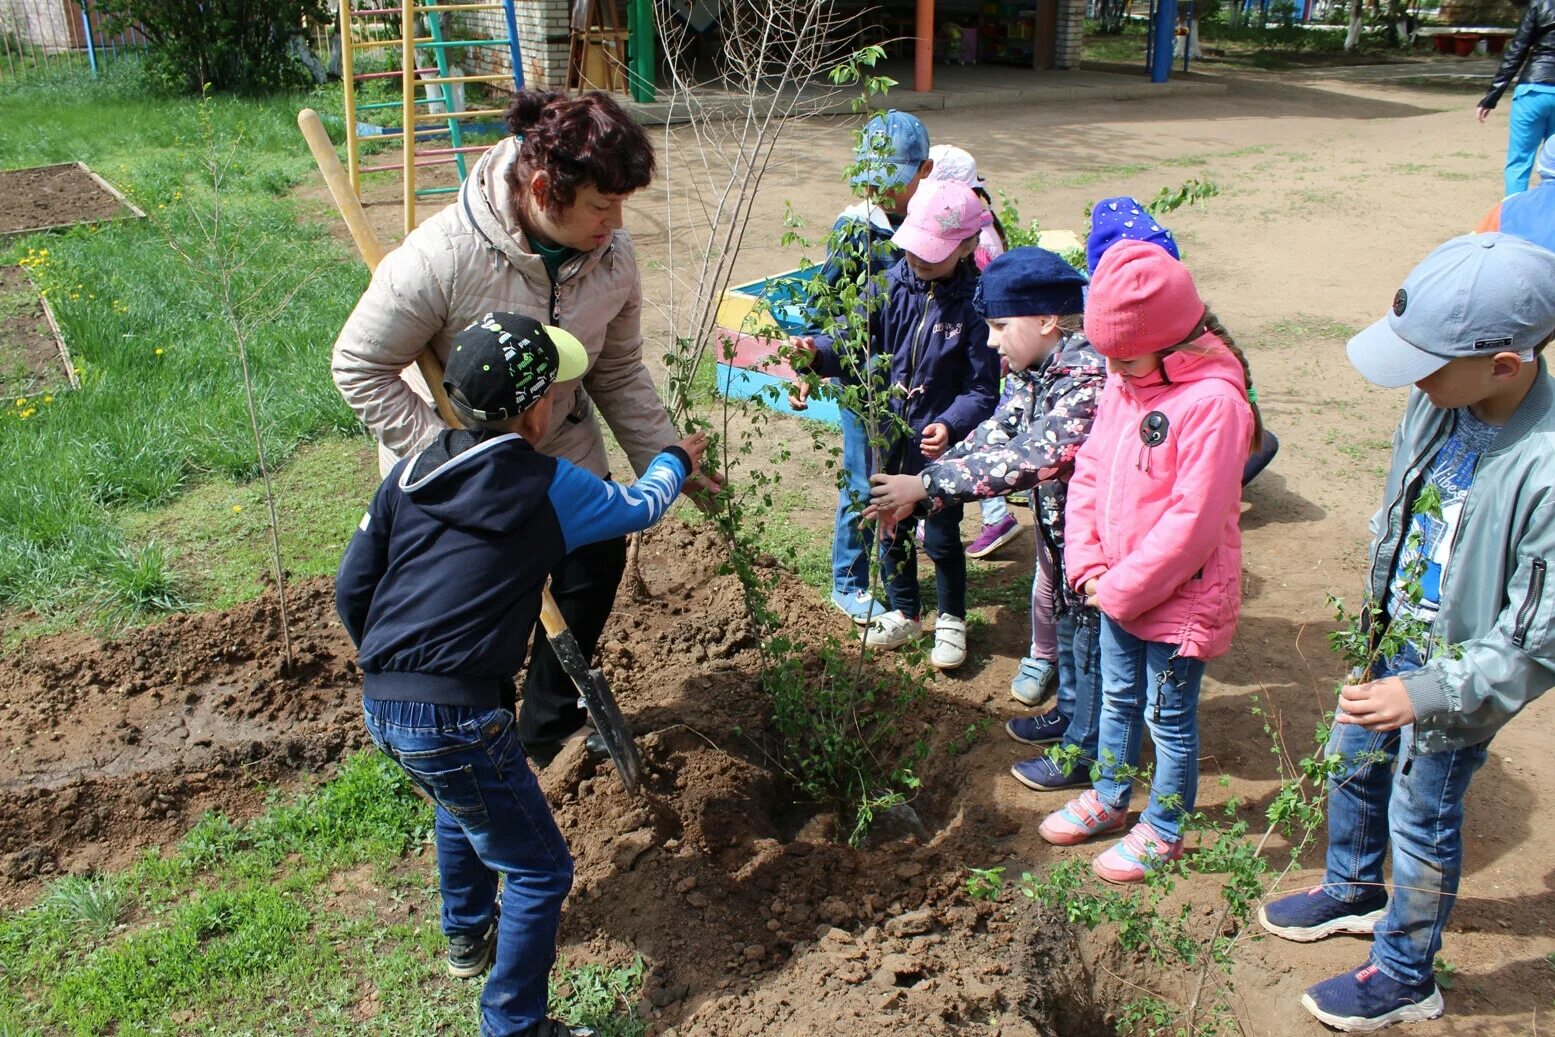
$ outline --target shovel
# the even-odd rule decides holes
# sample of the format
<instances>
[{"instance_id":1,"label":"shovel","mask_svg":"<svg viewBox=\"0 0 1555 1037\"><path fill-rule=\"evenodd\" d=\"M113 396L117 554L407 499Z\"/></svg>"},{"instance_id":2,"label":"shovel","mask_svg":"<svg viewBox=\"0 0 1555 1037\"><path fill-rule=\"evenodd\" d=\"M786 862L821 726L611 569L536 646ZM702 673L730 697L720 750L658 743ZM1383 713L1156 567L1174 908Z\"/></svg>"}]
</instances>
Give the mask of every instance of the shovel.
<instances>
[{"instance_id":1,"label":"shovel","mask_svg":"<svg viewBox=\"0 0 1555 1037\"><path fill-rule=\"evenodd\" d=\"M554 653L580 693L580 698L629 792L637 792L640 783L641 759L635 741L600 670L588 668L587 660L547 587L541 589L541 622ZM386 253L370 225L316 111L303 108L297 121L334 201L365 263L373 270ZM417 365L432 394L439 416L452 428L462 427L444 391L442 366L431 349L417 356Z\"/></svg>"}]
</instances>

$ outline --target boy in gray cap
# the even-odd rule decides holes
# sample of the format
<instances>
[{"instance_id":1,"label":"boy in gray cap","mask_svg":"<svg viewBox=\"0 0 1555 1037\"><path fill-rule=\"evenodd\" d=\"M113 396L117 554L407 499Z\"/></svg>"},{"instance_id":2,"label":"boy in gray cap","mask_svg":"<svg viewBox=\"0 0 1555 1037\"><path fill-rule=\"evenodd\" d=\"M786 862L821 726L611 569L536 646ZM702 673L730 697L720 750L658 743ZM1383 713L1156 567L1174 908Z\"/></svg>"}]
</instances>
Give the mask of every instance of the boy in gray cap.
<instances>
[{"instance_id":1,"label":"boy in gray cap","mask_svg":"<svg viewBox=\"0 0 1555 1037\"><path fill-rule=\"evenodd\" d=\"M1369 962L1309 988L1301 1002L1318 1020L1344 1031L1365 1032L1435 1018L1445 1011L1432 969L1461 875L1463 806L1467 788L1498 730L1555 682L1555 610L1546 570L1555 548L1555 397L1541 352L1555 334L1555 254L1511 235L1492 233L1455 238L1430 253L1394 296L1390 314L1348 342L1349 358L1366 378L1384 387L1414 386L1395 443L1382 509L1373 519L1367 591L1374 618L1371 635L1387 656L1342 691L1327 752L1342 768L1331 780L1326 874L1320 886L1266 903L1259 912L1260 923L1273 934L1303 943L1338 933L1373 934ZM1382 869L1391 842L1394 890L1388 899Z\"/></svg>"}]
</instances>

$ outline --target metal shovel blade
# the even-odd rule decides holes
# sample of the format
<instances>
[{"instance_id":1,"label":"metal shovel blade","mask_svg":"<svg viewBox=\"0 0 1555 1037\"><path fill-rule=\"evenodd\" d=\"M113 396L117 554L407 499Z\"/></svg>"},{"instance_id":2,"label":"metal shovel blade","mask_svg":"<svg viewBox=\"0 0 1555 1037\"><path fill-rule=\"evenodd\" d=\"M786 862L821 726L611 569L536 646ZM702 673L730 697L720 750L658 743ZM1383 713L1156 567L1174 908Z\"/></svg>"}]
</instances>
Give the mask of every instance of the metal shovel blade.
<instances>
[{"instance_id":1,"label":"metal shovel blade","mask_svg":"<svg viewBox=\"0 0 1555 1037\"><path fill-rule=\"evenodd\" d=\"M637 792L641 771L641 759L630 731L600 670L590 669L573 633L564 626L559 630L547 629L549 642L563 668L578 689L583 703L606 747L609 755L629 792Z\"/></svg>"}]
</instances>

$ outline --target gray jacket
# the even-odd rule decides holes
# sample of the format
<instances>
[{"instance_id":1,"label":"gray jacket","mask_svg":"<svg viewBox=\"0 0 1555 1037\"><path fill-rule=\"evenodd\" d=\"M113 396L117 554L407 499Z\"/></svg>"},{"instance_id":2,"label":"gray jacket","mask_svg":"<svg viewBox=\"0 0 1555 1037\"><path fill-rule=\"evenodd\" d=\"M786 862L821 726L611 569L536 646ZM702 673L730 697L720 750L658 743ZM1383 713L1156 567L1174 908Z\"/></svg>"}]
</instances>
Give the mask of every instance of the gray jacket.
<instances>
[{"instance_id":1,"label":"gray jacket","mask_svg":"<svg viewBox=\"0 0 1555 1037\"><path fill-rule=\"evenodd\" d=\"M1440 605L1432 636L1462 649L1458 658L1439 657L1402 677L1415 712L1414 750L1421 753L1461 748L1487 741L1520 710L1555 684L1555 634L1548 568L1555 555L1555 392L1541 357L1539 375L1525 400L1479 461L1441 574ZM1384 601L1425 472L1452 428L1451 412L1433 407L1422 392L1413 391L1396 435L1383 508L1373 517L1368 590L1375 601Z\"/></svg>"},{"instance_id":2,"label":"gray jacket","mask_svg":"<svg viewBox=\"0 0 1555 1037\"><path fill-rule=\"evenodd\" d=\"M561 385L548 436L535 446L545 454L565 458L603 478L607 473L606 451L593 406L603 415L638 475L645 471L660 450L678 439L642 358L640 279L631 240L623 229L609 242L564 264L554 286L540 257L530 251L518 223L506 172L517 160L517 138L507 138L480 158L454 202L416 228L379 266L334 346L333 378L346 400L381 444L380 467L386 472L396 458L417 453L443 429L414 360L427 347L445 364L453 335L490 310L515 311L568 330L583 343L591 364L581 381Z\"/></svg>"}]
</instances>

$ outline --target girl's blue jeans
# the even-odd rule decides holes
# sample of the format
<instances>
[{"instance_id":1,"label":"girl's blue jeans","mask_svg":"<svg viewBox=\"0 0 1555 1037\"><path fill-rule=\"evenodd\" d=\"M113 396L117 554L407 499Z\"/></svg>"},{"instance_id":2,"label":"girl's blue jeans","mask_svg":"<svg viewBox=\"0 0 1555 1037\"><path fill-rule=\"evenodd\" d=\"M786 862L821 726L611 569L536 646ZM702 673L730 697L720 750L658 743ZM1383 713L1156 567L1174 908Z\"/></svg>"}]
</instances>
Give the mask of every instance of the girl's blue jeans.
<instances>
[{"instance_id":1,"label":"girl's blue jeans","mask_svg":"<svg viewBox=\"0 0 1555 1037\"><path fill-rule=\"evenodd\" d=\"M373 742L402 768L411 781L435 801L435 838L442 899L442 930L447 935L483 936L494 919L498 922L496 957L481 997L481 1034L485 1037L517 1037L546 1019L548 977L555 960L561 906L572 884L573 866L569 851L518 741L510 711L365 699L365 721ZM497 918L498 875L505 877Z\"/></svg>"},{"instance_id":2,"label":"girl's blue jeans","mask_svg":"<svg viewBox=\"0 0 1555 1037\"><path fill-rule=\"evenodd\" d=\"M1056 618L1058 669L1057 711L1070 720L1060 745L1079 747L1081 760L1076 766L1088 769L1097 760L1099 727L1102 704L1101 681L1101 614L1092 608L1070 606Z\"/></svg>"},{"instance_id":3,"label":"girl's blue jeans","mask_svg":"<svg viewBox=\"0 0 1555 1037\"><path fill-rule=\"evenodd\" d=\"M1336 724L1327 747L1328 755L1342 757L1346 767L1330 781L1329 832L1324 890L1343 902L1354 902L1384 888L1384 859L1391 845L1393 890L1386 917L1375 927L1371 961L1400 984L1421 985L1432 980L1433 966L1461 877L1463 803L1472 777L1488 757L1488 742L1458 750L1415 755L1400 751L1412 743L1412 726L1390 732L1371 732L1357 725Z\"/></svg>"},{"instance_id":4,"label":"girl's blue jeans","mask_svg":"<svg viewBox=\"0 0 1555 1037\"><path fill-rule=\"evenodd\" d=\"M1104 613L1101 618L1102 707L1099 740L1100 776L1094 786L1101 800L1120 811L1129 805L1134 780L1119 769L1138 767L1143 733L1148 728L1156 751L1149 802L1142 817L1164 841L1181 840L1184 816L1193 812L1197 794L1199 741L1197 706L1205 667L1204 660L1180 657L1176 645L1144 641L1130 634Z\"/></svg>"}]
</instances>

